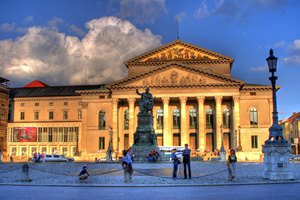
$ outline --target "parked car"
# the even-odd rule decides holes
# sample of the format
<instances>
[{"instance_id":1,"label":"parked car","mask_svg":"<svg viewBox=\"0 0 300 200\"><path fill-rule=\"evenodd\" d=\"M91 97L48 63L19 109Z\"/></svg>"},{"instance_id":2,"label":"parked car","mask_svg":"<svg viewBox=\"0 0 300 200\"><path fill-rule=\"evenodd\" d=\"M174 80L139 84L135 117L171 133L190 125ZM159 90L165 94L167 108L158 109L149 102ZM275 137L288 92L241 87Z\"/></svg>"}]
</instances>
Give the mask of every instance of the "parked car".
<instances>
[{"instance_id":1,"label":"parked car","mask_svg":"<svg viewBox=\"0 0 300 200\"><path fill-rule=\"evenodd\" d=\"M46 154L44 160L46 162L69 162L74 161L74 158L70 158L63 156L65 155L60 155Z\"/></svg>"},{"instance_id":2,"label":"parked car","mask_svg":"<svg viewBox=\"0 0 300 200\"><path fill-rule=\"evenodd\" d=\"M299 155L294 155L292 154L289 160L292 161L300 161L300 155L298 154Z\"/></svg>"},{"instance_id":3,"label":"parked car","mask_svg":"<svg viewBox=\"0 0 300 200\"><path fill-rule=\"evenodd\" d=\"M38 161L43 162L70 162L74 161L74 158L66 157L64 155L60 155L46 154L43 160L42 158ZM28 160L34 162L34 158L31 158Z\"/></svg>"}]
</instances>

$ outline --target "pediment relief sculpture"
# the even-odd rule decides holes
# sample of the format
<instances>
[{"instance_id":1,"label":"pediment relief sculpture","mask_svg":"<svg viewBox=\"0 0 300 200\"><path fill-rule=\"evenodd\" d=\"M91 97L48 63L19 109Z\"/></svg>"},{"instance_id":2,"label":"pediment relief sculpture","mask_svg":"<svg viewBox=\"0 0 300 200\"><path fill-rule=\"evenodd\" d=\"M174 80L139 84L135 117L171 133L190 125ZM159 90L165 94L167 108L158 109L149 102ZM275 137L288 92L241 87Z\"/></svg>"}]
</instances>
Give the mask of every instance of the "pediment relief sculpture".
<instances>
[{"instance_id":1,"label":"pediment relief sculpture","mask_svg":"<svg viewBox=\"0 0 300 200\"><path fill-rule=\"evenodd\" d=\"M183 85L193 85L206 84L213 83L213 81L209 79L196 74L186 73L180 73L179 71L175 70L174 69L171 73L167 74L158 74L155 76L150 77L146 78L142 81L142 84L148 86L154 86Z\"/></svg>"},{"instance_id":2,"label":"pediment relief sculpture","mask_svg":"<svg viewBox=\"0 0 300 200\"><path fill-rule=\"evenodd\" d=\"M145 58L141 59L139 62L156 61L160 61L179 60L213 60L218 59L218 58L202 52L195 50L194 49L185 47L181 45L178 45L171 47L161 51L160 52Z\"/></svg>"}]
</instances>

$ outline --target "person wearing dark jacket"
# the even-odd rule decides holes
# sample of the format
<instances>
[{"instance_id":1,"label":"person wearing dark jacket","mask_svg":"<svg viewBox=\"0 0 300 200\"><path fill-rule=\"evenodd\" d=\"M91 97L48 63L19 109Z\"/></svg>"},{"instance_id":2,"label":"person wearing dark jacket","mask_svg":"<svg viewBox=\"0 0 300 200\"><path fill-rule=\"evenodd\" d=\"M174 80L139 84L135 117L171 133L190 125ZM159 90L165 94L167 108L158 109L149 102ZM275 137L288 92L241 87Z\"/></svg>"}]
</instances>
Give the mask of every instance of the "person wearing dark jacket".
<instances>
[{"instance_id":1,"label":"person wearing dark jacket","mask_svg":"<svg viewBox=\"0 0 300 200\"><path fill-rule=\"evenodd\" d=\"M188 168L188 171L189 179L191 179L191 172L190 157L191 151L188 147L188 144L185 144L185 148L182 152L183 159L184 173L184 178L187 179L187 169L185 168Z\"/></svg>"}]
</instances>

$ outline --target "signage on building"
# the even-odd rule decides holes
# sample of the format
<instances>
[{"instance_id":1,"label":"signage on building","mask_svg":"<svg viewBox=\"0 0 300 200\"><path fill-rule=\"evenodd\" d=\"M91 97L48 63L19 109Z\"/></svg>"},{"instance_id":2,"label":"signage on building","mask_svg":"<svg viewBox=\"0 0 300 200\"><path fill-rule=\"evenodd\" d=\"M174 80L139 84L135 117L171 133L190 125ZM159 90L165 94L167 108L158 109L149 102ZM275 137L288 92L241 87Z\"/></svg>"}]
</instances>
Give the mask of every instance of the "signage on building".
<instances>
[{"instance_id":1,"label":"signage on building","mask_svg":"<svg viewBox=\"0 0 300 200\"><path fill-rule=\"evenodd\" d=\"M17 142L36 142L37 140L37 128L35 127L16 127L18 128L14 128L13 133L14 141Z\"/></svg>"}]
</instances>

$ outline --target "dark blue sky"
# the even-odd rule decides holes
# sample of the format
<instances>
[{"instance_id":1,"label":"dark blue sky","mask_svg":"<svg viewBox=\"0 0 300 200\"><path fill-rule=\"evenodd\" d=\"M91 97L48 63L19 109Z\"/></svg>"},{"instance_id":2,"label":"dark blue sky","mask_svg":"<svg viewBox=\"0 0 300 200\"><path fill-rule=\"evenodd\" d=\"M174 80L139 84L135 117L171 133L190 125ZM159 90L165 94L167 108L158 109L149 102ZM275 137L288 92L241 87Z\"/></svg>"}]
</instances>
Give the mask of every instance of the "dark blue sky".
<instances>
[{"instance_id":1,"label":"dark blue sky","mask_svg":"<svg viewBox=\"0 0 300 200\"><path fill-rule=\"evenodd\" d=\"M21 86L34 79L39 79L51 85L97 83L106 83L124 77L127 72L122 62L141 53L176 39L177 33L176 17L179 19L179 36L181 40L206 48L231 57L235 59L232 71L232 76L250 83L270 84L268 79L269 75L265 59L268 55L269 49L273 48L279 60L278 67L278 85L282 86L278 94L278 108L281 119L300 111L300 94L297 82L300 71L300 28L299 24L300 14L300 2L295 0L184 0L95 0L1 0L0 5L0 74L10 80L11 86Z\"/></svg>"}]
</instances>

